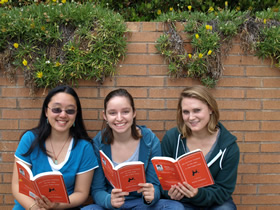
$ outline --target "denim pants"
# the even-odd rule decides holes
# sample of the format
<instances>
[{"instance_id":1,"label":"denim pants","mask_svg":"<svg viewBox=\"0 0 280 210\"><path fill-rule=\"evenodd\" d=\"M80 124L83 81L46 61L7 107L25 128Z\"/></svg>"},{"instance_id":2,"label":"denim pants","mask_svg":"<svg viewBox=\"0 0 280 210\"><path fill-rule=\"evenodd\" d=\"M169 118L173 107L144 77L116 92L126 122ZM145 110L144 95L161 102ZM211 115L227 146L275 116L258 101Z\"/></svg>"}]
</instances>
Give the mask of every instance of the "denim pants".
<instances>
[{"instance_id":1,"label":"denim pants","mask_svg":"<svg viewBox=\"0 0 280 210\"><path fill-rule=\"evenodd\" d=\"M234 203L232 199L229 199L229 200L220 205L213 205L209 207L203 207L205 208L195 206L191 204L187 203L183 203L183 204L185 208L185 210L235 210L237 209L235 204Z\"/></svg>"},{"instance_id":2,"label":"denim pants","mask_svg":"<svg viewBox=\"0 0 280 210\"><path fill-rule=\"evenodd\" d=\"M185 209L182 203L174 200L164 199L160 199L158 202L151 206L149 205L145 205L142 198L136 198L138 199L126 200L124 204L121 208L118 209L123 210L159 210L163 209L170 210L183 210ZM82 208L82 210L104 210L106 209L96 204L92 204Z\"/></svg>"}]
</instances>

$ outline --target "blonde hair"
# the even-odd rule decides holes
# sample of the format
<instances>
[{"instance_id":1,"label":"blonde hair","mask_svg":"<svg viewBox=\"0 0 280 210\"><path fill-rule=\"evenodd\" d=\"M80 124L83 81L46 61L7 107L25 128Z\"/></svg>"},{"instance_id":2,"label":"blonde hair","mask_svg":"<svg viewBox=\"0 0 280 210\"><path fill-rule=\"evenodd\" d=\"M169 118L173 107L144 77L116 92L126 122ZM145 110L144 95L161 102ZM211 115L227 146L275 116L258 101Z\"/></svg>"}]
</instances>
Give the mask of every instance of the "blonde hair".
<instances>
[{"instance_id":1,"label":"blonde hair","mask_svg":"<svg viewBox=\"0 0 280 210\"><path fill-rule=\"evenodd\" d=\"M192 132L190 128L185 125L182 115L182 106L181 106L183 98L194 98L199 100L206 104L212 111L212 114L210 115L210 119L208 123L208 130L211 134L217 131L217 126L219 119L219 115L218 105L215 99L208 89L206 87L198 85L199 86L188 87L183 90L180 95L177 108L177 125L178 129L182 135L183 138L188 137L192 135Z\"/></svg>"}]
</instances>

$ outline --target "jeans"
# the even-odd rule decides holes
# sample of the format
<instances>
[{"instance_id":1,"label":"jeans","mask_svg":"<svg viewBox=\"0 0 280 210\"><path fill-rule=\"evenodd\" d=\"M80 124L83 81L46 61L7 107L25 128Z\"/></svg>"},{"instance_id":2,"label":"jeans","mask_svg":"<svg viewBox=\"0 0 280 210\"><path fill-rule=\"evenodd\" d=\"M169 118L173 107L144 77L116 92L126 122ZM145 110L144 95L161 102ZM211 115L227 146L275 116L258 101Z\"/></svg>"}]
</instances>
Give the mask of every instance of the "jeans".
<instances>
[{"instance_id":1,"label":"jeans","mask_svg":"<svg viewBox=\"0 0 280 210\"><path fill-rule=\"evenodd\" d=\"M183 204L185 208L185 210L235 210L237 209L235 204L234 203L232 199L229 199L229 200L220 205L213 205L209 207L203 207L205 208L198 207L188 203L183 203Z\"/></svg>"},{"instance_id":2,"label":"jeans","mask_svg":"<svg viewBox=\"0 0 280 210\"><path fill-rule=\"evenodd\" d=\"M153 205L145 205L142 198L136 198L138 199L126 200L124 204L120 209L123 210L159 210L163 209L170 210L183 210L185 209L182 203L174 200L165 199L161 199ZM106 209L96 204L92 204L82 208L82 210L104 210Z\"/></svg>"}]
</instances>

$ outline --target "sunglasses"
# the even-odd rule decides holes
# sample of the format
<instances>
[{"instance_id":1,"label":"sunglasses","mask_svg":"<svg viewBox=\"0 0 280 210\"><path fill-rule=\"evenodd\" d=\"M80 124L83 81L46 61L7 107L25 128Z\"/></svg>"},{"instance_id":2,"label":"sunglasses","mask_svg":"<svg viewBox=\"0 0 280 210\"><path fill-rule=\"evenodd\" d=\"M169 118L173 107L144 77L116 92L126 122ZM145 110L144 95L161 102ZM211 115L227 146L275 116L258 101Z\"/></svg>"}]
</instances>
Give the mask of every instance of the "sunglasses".
<instances>
[{"instance_id":1,"label":"sunglasses","mask_svg":"<svg viewBox=\"0 0 280 210\"><path fill-rule=\"evenodd\" d=\"M68 109L64 110L60 108L51 108L47 107L55 114L59 114L63 111L65 111L68 115L72 115L76 113L76 110L74 109Z\"/></svg>"}]
</instances>

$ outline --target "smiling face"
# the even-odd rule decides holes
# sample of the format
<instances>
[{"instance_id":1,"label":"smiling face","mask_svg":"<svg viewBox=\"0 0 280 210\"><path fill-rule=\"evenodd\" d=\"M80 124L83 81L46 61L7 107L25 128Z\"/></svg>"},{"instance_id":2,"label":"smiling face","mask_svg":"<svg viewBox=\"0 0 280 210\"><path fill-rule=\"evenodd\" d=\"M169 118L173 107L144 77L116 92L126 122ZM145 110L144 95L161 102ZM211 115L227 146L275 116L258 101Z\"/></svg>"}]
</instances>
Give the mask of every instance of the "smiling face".
<instances>
[{"instance_id":1,"label":"smiling face","mask_svg":"<svg viewBox=\"0 0 280 210\"><path fill-rule=\"evenodd\" d=\"M69 130L75 121L77 109L75 98L71 95L67 93L61 92L53 96L50 101L47 108L45 113L52 128L52 132L69 132ZM66 110L74 110L72 109L76 110L74 114L68 114L64 111ZM61 109L63 111L60 113L54 113L51 109L57 110Z\"/></svg>"},{"instance_id":2,"label":"smiling face","mask_svg":"<svg viewBox=\"0 0 280 210\"><path fill-rule=\"evenodd\" d=\"M124 96L115 96L110 99L107 103L106 109L103 113L103 118L106 120L113 131L113 133L119 134L128 132L131 133L131 127L133 123L133 119L135 118L137 112L133 112L133 109L128 98Z\"/></svg>"},{"instance_id":3,"label":"smiling face","mask_svg":"<svg viewBox=\"0 0 280 210\"><path fill-rule=\"evenodd\" d=\"M181 101L182 113L182 117L186 126L190 128L194 134L196 132L202 132L207 131L207 126L210 119L210 116L212 113L211 109L206 104L199 100L194 98L183 98L182 103Z\"/></svg>"}]
</instances>

